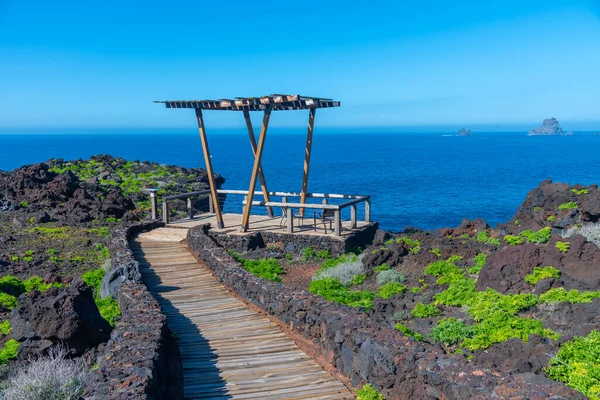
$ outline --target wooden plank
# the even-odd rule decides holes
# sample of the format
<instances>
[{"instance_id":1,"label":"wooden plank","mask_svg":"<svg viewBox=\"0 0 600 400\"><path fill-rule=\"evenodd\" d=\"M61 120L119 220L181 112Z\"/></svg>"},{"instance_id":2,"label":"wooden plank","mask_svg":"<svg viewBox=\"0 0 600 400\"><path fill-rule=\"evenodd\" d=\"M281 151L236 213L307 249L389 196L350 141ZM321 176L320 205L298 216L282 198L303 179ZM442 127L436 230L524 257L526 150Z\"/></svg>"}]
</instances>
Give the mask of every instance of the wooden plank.
<instances>
[{"instance_id":1,"label":"wooden plank","mask_svg":"<svg viewBox=\"0 0 600 400\"><path fill-rule=\"evenodd\" d=\"M256 181L258 170L260 165L269 122L271 113L271 109L270 107L265 110L260 134L258 143L252 172L250 182L250 186L248 192L248 197L249 201L247 201L244 209L240 232L247 232L249 225L250 212L252 207L252 201L256 187Z\"/></svg>"},{"instance_id":2,"label":"wooden plank","mask_svg":"<svg viewBox=\"0 0 600 400\"><path fill-rule=\"evenodd\" d=\"M256 157L257 146L249 111L244 110L244 115L251 145L253 156ZM258 172L260 180L262 192L265 201L268 202L270 201L269 194L267 186L262 167L262 164L259 164L259 168ZM266 207L269 217L273 218L273 212L271 206Z\"/></svg>"},{"instance_id":3,"label":"wooden plank","mask_svg":"<svg viewBox=\"0 0 600 400\"><path fill-rule=\"evenodd\" d=\"M203 118L202 111L201 109L195 109L203 152L205 160L207 175L213 202L213 206L217 220L217 225L219 229L225 228L224 227L223 219L219 202L212 164Z\"/></svg>"},{"instance_id":4,"label":"wooden plank","mask_svg":"<svg viewBox=\"0 0 600 400\"><path fill-rule=\"evenodd\" d=\"M302 186L300 197L300 203L302 204L306 203L306 196L308 189L308 183L310 164L312 147L314 126L314 121L315 117L316 109L312 108L309 111L309 116L307 136L305 150L304 166ZM299 212L300 216L304 217L304 208L301 208Z\"/></svg>"}]
</instances>

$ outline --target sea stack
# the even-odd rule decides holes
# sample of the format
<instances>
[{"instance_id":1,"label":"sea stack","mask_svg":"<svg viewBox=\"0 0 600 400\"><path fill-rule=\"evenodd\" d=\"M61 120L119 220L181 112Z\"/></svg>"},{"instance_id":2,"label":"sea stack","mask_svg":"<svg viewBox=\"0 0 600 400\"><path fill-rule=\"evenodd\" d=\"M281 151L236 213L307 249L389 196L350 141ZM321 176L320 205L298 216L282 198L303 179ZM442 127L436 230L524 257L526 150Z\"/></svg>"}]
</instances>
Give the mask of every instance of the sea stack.
<instances>
[{"instance_id":1,"label":"sea stack","mask_svg":"<svg viewBox=\"0 0 600 400\"><path fill-rule=\"evenodd\" d=\"M550 119L545 119L540 127L533 129L529 131L528 135L532 136L541 135L563 135L564 133L562 128L558 122L555 118L548 118Z\"/></svg>"},{"instance_id":2,"label":"sea stack","mask_svg":"<svg viewBox=\"0 0 600 400\"><path fill-rule=\"evenodd\" d=\"M471 130L465 128L461 128L458 132L457 136L472 136Z\"/></svg>"}]
</instances>

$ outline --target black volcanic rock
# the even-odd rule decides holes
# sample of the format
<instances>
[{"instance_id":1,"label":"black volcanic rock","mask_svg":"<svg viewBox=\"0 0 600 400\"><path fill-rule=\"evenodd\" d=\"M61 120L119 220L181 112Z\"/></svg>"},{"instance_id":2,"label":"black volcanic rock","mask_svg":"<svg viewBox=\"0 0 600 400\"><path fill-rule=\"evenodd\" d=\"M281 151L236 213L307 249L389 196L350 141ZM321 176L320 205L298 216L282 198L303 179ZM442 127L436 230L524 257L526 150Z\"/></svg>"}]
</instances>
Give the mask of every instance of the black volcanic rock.
<instances>
[{"instance_id":1,"label":"black volcanic rock","mask_svg":"<svg viewBox=\"0 0 600 400\"><path fill-rule=\"evenodd\" d=\"M558 122L554 117L549 119L545 119L540 127L533 129L529 131L528 135L532 136L541 135L563 135L564 133L562 128Z\"/></svg>"},{"instance_id":2,"label":"black volcanic rock","mask_svg":"<svg viewBox=\"0 0 600 400\"><path fill-rule=\"evenodd\" d=\"M457 136L472 136L471 130L465 128L461 128L458 132Z\"/></svg>"}]
</instances>

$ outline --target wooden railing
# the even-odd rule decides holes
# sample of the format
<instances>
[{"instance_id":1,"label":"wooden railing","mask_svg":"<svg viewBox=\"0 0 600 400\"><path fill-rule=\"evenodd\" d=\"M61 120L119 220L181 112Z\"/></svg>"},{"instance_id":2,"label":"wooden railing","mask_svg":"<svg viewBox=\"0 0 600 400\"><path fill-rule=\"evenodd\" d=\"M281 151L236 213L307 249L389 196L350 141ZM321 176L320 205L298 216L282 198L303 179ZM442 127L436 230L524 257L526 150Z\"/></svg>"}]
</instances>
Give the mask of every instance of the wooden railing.
<instances>
[{"instance_id":1,"label":"wooden railing","mask_svg":"<svg viewBox=\"0 0 600 400\"><path fill-rule=\"evenodd\" d=\"M341 236L342 216L342 211L347 208L350 208L350 224L352 229L357 228L357 205L361 203L365 203L365 222L370 222L371 207L370 196L364 195L338 194L314 193L307 193L305 198L317 198L322 199L322 204L293 202L287 200L295 197L300 198L302 194L295 192L268 192L269 197L280 197L282 201L265 201L253 200L252 206L266 206L269 210L273 207L279 207L286 213L287 223L286 225L288 233L294 233L293 217L294 218L294 209L300 210L300 215L304 215L304 209L323 210L333 210L334 216L334 232L335 236ZM187 204L187 218L192 219L194 216L194 211L192 197L208 195L209 212L214 213L212 197L210 190L203 190L177 195L168 196L162 198L162 213L164 222L169 224L169 202L175 200L180 200L185 199ZM228 195L240 195L245 196L242 204L246 204L248 192L247 190L231 190L219 189L216 193ZM157 219L157 200L156 193L151 190L152 212L152 218ZM348 200L339 204L330 204L329 199ZM263 192L258 191L253 194L256 196L263 196Z\"/></svg>"}]
</instances>

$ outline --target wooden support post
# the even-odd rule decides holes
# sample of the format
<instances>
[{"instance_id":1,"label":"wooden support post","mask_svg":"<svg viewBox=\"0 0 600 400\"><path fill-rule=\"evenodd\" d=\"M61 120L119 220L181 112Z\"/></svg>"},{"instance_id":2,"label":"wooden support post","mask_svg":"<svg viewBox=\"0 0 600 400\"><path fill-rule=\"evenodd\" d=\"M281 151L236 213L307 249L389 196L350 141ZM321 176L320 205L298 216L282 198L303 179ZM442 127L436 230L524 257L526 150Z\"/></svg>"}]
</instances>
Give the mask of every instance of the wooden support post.
<instances>
[{"instance_id":1,"label":"wooden support post","mask_svg":"<svg viewBox=\"0 0 600 400\"><path fill-rule=\"evenodd\" d=\"M271 108L267 107L264 112L263 122L257 146L252 174L251 175L250 184L248 192L246 204L244 210L240 232L248 232L250 213L254 196L259 167L260 165L267 131L271 113Z\"/></svg>"},{"instance_id":2,"label":"wooden support post","mask_svg":"<svg viewBox=\"0 0 600 400\"><path fill-rule=\"evenodd\" d=\"M371 208L371 204L370 200L366 200L365 203L365 222L369 223L370 221Z\"/></svg>"},{"instance_id":3,"label":"wooden support post","mask_svg":"<svg viewBox=\"0 0 600 400\"><path fill-rule=\"evenodd\" d=\"M163 222L166 224L170 223L169 222L169 211L168 204L166 200L163 200L162 208L163 218Z\"/></svg>"},{"instance_id":4,"label":"wooden support post","mask_svg":"<svg viewBox=\"0 0 600 400\"><path fill-rule=\"evenodd\" d=\"M210 194L208 194L209 209L209 213L214 213L214 204L212 199L212 195Z\"/></svg>"},{"instance_id":5,"label":"wooden support post","mask_svg":"<svg viewBox=\"0 0 600 400\"><path fill-rule=\"evenodd\" d=\"M305 152L304 167L304 171L300 201L303 205L306 201L306 197L308 186L308 182L310 163L313 137L314 123L316 108L311 108L309 111L309 116L307 136ZM304 210L302 207L299 212L300 216L304 216Z\"/></svg>"},{"instance_id":6,"label":"wooden support post","mask_svg":"<svg viewBox=\"0 0 600 400\"><path fill-rule=\"evenodd\" d=\"M338 237L341 236L341 211L338 209L334 211L334 217L335 221L334 222L334 235Z\"/></svg>"},{"instance_id":7,"label":"wooden support post","mask_svg":"<svg viewBox=\"0 0 600 400\"><path fill-rule=\"evenodd\" d=\"M191 197L187 197L187 209L188 219L193 219L194 215L194 212L192 199Z\"/></svg>"},{"instance_id":8,"label":"wooden support post","mask_svg":"<svg viewBox=\"0 0 600 400\"><path fill-rule=\"evenodd\" d=\"M351 228L354 229L357 227L357 208L356 204L352 204L354 205L351 205Z\"/></svg>"},{"instance_id":9,"label":"wooden support post","mask_svg":"<svg viewBox=\"0 0 600 400\"><path fill-rule=\"evenodd\" d=\"M150 189L151 210L151 216L152 220L156 220L158 218L157 203L157 193L156 189Z\"/></svg>"},{"instance_id":10,"label":"wooden support post","mask_svg":"<svg viewBox=\"0 0 600 400\"><path fill-rule=\"evenodd\" d=\"M293 212L293 208L289 207L287 209L287 233L291 233L290 234L294 232Z\"/></svg>"},{"instance_id":11,"label":"wooden support post","mask_svg":"<svg viewBox=\"0 0 600 400\"><path fill-rule=\"evenodd\" d=\"M250 116L250 112L248 110L244 110L243 112L247 127L251 145L252 149L253 155L256 156L256 150L257 146L253 129ZM270 200L266 182L261 164L259 164L258 174L260 179L261 187L263 195L265 202L269 202ZM268 206L266 207L269 218L273 218L273 214L272 207Z\"/></svg>"},{"instance_id":12,"label":"wooden support post","mask_svg":"<svg viewBox=\"0 0 600 400\"><path fill-rule=\"evenodd\" d=\"M201 109L196 108L195 110L198 124L201 142L202 144L209 184L215 213L217 221L217 228L221 229L224 228L224 224L219 202L212 164L211 158L208 145L204 123Z\"/></svg>"},{"instance_id":13,"label":"wooden support post","mask_svg":"<svg viewBox=\"0 0 600 400\"><path fill-rule=\"evenodd\" d=\"M282 203L287 203L287 196L283 196L282 199ZM285 217L284 210L282 207L282 217Z\"/></svg>"}]
</instances>

